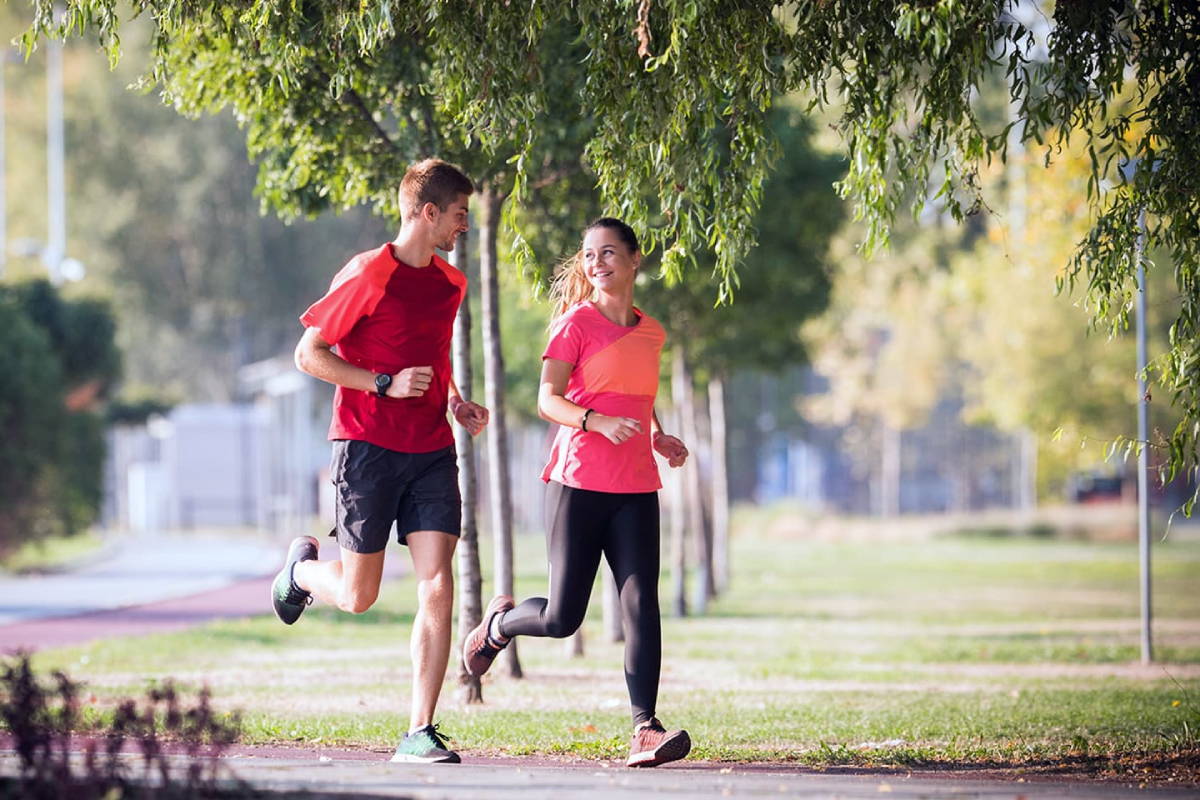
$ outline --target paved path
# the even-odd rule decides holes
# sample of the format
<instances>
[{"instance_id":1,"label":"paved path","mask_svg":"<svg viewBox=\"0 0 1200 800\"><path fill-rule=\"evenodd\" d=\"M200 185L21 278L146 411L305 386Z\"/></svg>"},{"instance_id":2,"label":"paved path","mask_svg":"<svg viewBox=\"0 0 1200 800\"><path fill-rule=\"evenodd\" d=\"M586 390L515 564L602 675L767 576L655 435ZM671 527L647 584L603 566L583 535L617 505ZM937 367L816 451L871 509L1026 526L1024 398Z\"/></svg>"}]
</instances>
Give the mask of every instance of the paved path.
<instances>
[{"instance_id":1,"label":"paved path","mask_svg":"<svg viewBox=\"0 0 1200 800\"><path fill-rule=\"evenodd\" d=\"M466 757L461 765L413 765L388 763L386 754L348 754L336 751L311 751L302 756L285 752L238 748L221 760L220 774L226 782L240 781L268 797L294 792L308 798L411 798L421 800L484 798L491 800L605 800L654 797L699 800L734 798L960 798L1006 799L1032 798L1132 798L1195 799L1196 789L1080 781L994 779L956 773L819 772L811 769L764 764L677 763L652 770L632 770L602 761L548 762L542 759ZM12 751L0 750L0 774L15 774L17 763ZM139 757L130 755L131 769L136 774Z\"/></svg>"},{"instance_id":2,"label":"paved path","mask_svg":"<svg viewBox=\"0 0 1200 800\"><path fill-rule=\"evenodd\" d=\"M98 556L74 570L46 575L14 576L0 573L0 653L73 645L96 639L166 632L199 625L212 620L269 613L269 585L282 563L287 542L255 537L174 534L116 540ZM408 565L406 554L393 544L386 560L385 577L392 578L405 574ZM329 540L321 542L323 555L336 553L336 546Z\"/></svg>"},{"instance_id":3,"label":"paved path","mask_svg":"<svg viewBox=\"0 0 1200 800\"><path fill-rule=\"evenodd\" d=\"M222 618L235 618L268 612L271 576L226 583L212 590L156 602L65 616L31 619L0 627L0 652L12 653L18 650L35 650L86 643L93 640L160 633L184 629Z\"/></svg>"},{"instance_id":4,"label":"paved path","mask_svg":"<svg viewBox=\"0 0 1200 800\"><path fill-rule=\"evenodd\" d=\"M262 538L175 535L116 538L97 555L72 570L57 573L20 576L0 575L0 626L33 619L67 616L148 603L218 589L240 579L263 576L276 569L281 558L281 547Z\"/></svg>"},{"instance_id":5,"label":"paved path","mask_svg":"<svg viewBox=\"0 0 1200 800\"><path fill-rule=\"evenodd\" d=\"M379 762L368 763L332 760L324 762L244 759L232 764L237 776L259 789L279 791L343 792L358 797L438 799L483 798L490 800L540 800L632 798L650 797L724 800L728 798L956 798L1121 798L1125 797L1196 798L1196 791L1089 783L1024 783L894 775L833 775L761 765L699 769L683 764L642 771L604 765L523 766L516 760L416 767Z\"/></svg>"}]
</instances>

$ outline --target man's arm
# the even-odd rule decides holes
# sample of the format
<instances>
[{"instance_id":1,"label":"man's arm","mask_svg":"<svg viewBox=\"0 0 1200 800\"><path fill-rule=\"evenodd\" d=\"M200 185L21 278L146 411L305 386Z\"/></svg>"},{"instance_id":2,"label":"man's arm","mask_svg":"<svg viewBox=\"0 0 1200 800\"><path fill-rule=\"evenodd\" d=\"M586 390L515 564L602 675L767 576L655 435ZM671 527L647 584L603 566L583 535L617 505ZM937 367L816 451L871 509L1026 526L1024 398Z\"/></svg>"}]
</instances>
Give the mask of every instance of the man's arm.
<instances>
[{"instance_id":1,"label":"man's arm","mask_svg":"<svg viewBox=\"0 0 1200 800\"><path fill-rule=\"evenodd\" d=\"M322 336L319 328L307 327L297 346L294 355L295 364L300 371L335 385L366 392L376 392L375 374L369 370L352 365L332 351L332 346ZM392 398L419 397L428 389L432 379L432 367L423 366L404 369L392 376L392 382L385 395Z\"/></svg>"}]
</instances>

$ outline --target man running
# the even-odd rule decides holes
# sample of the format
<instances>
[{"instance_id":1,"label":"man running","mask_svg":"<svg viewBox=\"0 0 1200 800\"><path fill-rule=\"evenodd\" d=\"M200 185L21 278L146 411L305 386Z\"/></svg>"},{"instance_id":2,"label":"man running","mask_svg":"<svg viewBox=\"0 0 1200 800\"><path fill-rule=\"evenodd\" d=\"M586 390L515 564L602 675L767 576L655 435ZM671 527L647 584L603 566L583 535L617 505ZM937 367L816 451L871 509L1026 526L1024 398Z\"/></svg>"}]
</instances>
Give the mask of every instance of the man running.
<instances>
[{"instance_id":1,"label":"man running","mask_svg":"<svg viewBox=\"0 0 1200 800\"><path fill-rule=\"evenodd\" d=\"M318 541L309 535L295 538L272 588L273 609L285 624L293 624L314 597L350 613L364 613L377 599L390 531L395 524L398 542L408 546L418 584L418 608L412 632L413 689L410 726L391 760L430 763L460 761L432 721L448 662L451 638L453 595L452 557L460 530L461 509L455 448L446 410L474 436L488 423L488 410L462 398L452 379L450 349L454 318L465 293L466 277L433 251L453 251L457 236L468 229L468 201L474 187L464 174L444 161L429 159L409 167L398 188L402 225L396 240L355 256L334 278L329 291L300 317L306 329L294 353L299 370L336 385L329 437L333 442L331 478L336 490L336 536L340 551L339 560L318 560Z\"/></svg>"}]
</instances>

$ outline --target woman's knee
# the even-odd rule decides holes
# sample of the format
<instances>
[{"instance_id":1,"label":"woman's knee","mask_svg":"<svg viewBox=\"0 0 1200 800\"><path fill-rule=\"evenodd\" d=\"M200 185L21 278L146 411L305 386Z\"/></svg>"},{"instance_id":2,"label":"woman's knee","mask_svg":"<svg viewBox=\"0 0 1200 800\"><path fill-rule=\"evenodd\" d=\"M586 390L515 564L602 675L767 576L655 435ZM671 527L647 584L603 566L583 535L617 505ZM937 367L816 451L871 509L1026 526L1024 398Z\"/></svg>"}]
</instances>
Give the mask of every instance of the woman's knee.
<instances>
[{"instance_id":1,"label":"woman's knee","mask_svg":"<svg viewBox=\"0 0 1200 800\"><path fill-rule=\"evenodd\" d=\"M583 622L584 612L573 613L568 611L559 610L552 613L548 611L544 620L546 635L552 638L567 638L576 632Z\"/></svg>"},{"instance_id":2,"label":"woman's knee","mask_svg":"<svg viewBox=\"0 0 1200 800\"><path fill-rule=\"evenodd\" d=\"M644 589L631 579L626 585L621 588L619 595L620 606L625 617L631 619L639 619L647 616L658 617L660 612L657 591L657 586L653 589Z\"/></svg>"}]
</instances>

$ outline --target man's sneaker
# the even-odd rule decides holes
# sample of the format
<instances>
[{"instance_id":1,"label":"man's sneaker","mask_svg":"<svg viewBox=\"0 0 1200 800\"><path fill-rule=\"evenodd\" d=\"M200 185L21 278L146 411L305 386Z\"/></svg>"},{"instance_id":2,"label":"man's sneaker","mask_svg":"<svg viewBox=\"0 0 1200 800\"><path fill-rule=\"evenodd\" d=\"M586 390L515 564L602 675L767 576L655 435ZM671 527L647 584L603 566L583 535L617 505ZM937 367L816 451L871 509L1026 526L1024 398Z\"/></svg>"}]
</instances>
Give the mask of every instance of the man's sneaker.
<instances>
[{"instance_id":1,"label":"man's sneaker","mask_svg":"<svg viewBox=\"0 0 1200 800\"><path fill-rule=\"evenodd\" d=\"M310 593L296 586L293 579L293 572L295 564L301 561L317 559L318 543L316 539L310 536L301 536L292 540L284 567L277 575L273 582L271 592L273 607L278 618L287 625L293 624L312 600Z\"/></svg>"},{"instance_id":2,"label":"man's sneaker","mask_svg":"<svg viewBox=\"0 0 1200 800\"><path fill-rule=\"evenodd\" d=\"M448 737L441 733L436 725L427 725L414 732L406 735L390 760L394 762L419 763L460 763L459 755L447 747Z\"/></svg>"},{"instance_id":3,"label":"man's sneaker","mask_svg":"<svg viewBox=\"0 0 1200 800\"><path fill-rule=\"evenodd\" d=\"M636 729L632 738L629 758L626 763L628 767L651 767L684 758L690 752L691 742L688 733L683 730L667 732L657 719L653 718L647 723Z\"/></svg>"},{"instance_id":4,"label":"man's sneaker","mask_svg":"<svg viewBox=\"0 0 1200 800\"><path fill-rule=\"evenodd\" d=\"M479 625L468 634L464 642L463 661L466 671L471 675L477 677L482 676L490 667L497 654L507 646L508 640L501 642L492 637L489 633L493 617L514 607L513 599L506 595L496 595L490 602Z\"/></svg>"}]
</instances>

